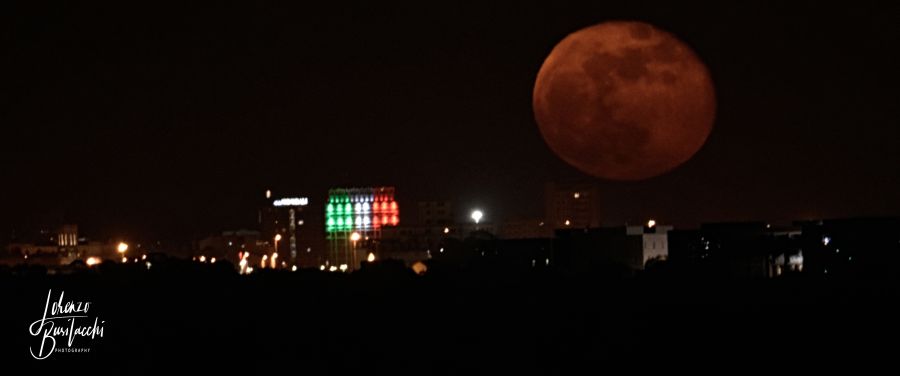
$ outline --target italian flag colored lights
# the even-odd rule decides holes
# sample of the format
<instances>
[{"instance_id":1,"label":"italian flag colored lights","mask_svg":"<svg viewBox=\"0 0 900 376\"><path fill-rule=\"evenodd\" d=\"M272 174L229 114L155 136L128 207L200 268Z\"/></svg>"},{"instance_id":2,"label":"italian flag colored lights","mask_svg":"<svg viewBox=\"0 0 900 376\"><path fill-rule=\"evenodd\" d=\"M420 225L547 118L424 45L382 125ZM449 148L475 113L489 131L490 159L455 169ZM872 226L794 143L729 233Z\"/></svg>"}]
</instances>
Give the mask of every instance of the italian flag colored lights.
<instances>
[{"instance_id":1,"label":"italian flag colored lights","mask_svg":"<svg viewBox=\"0 0 900 376\"><path fill-rule=\"evenodd\" d=\"M394 198L394 189L390 187L377 187L373 188L330 189L326 208L326 232L367 231L375 230L385 226L396 226L399 222L399 213L398 206Z\"/></svg>"}]
</instances>

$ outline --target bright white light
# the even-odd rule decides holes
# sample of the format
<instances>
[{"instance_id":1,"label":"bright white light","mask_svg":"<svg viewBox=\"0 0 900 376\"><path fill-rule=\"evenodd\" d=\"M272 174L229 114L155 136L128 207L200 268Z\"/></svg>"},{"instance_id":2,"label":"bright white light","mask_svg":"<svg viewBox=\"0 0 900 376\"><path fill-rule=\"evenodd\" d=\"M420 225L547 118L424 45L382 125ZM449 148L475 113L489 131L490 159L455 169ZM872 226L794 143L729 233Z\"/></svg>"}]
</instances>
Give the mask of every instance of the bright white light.
<instances>
[{"instance_id":1,"label":"bright white light","mask_svg":"<svg viewBox=\"0 0 900 376\"><path fill-rule=\"evenodd\" d=\"M199 259L199 260L201 263L205 263L206 262L206 258L205 255L201 255Z\"/></svg>"},{"instance_id":2,"label":"bright white light","mask_svg":"<svg viewBox=\"0 0 900 376\"><path fill-rule=\"evenodd\" d=\"M272 204L277 207L288 206L306 206L308 203L308 198L304 197L300 197L296 198L284 198L276 200Z\"/></svg>"},{"instance_id":3,"label":"bright white light","mask_svg":"<svg viewBox=\"0 0 900 376\"><path fill-rule=\"evenodd\" d=\"M266 191L265 195L267 199L271 198L272 193L271 190L266 190Z\"/></svg>"},{"instance_id":4,"label":"bright white light","mask_svg":"<svg viewBox=\"0 0 900 376\"><path fill-rule=\"evenodd\" d=\"M124 253L128 250L129 246L125 243L124 242L120 242L117 247L117 251L120 253Z\"/></svg>"},{"instance_id":5,"label":"bright white light","mask_svg":"<svg viewBox=\"0 0 900 376\"><path fill-rule=\"evenodd\" d=\"M274 238L275 241L280 241L282 239L282 235L280 234L276 234Z\"/></svg>"},{"instance_id":6,"label":"bright white light","mask_svg":"<svg viewBox=\"0 0 900 376\"><path fill-rule=\"evenodd\" d=\"M827 236L826 236L822 238L822 243L825 247L826 246L831 242L831 238Z\"/></svg>"},{"instance_id":7,"label":"bright white light","mask_svg":"<svg viewBox=\"0 0 900 376\"><path fill-rule=\"evenodd\" d=\"M483 217L483 215L484 215L482 211L477 209L473 211L472 210L471 217L475 222L477 225Z\"/></svg>"},{"instance_id":8,"label":"bright white light","mask_svg":"<svg viewBox=\"0 0 900 376\"><path fill-rule=\"evenodd\" d=\"M297 266L295 265L293 265L291 269L292 272L296 272L297 270Z\"/></svg>"},{"instance_id":9,"label":"bright white light","mask_svg":"<svg viewBox=\"0 0 900 376\"><path fill-rule=\"evenodd\" d=\"M146 262L145 263L146 269L148 270L152 267L152 263L148 261Z\"/></svg>"},{"instance_id":10,"label":"bright white light","mask_svg":"<svg viewBox=\"0 0 900 376\"><path fill-rule=\"evenodd\" d=\"M210 263L216 263L216 259L217 258L213 257L210 259Z\"/></svg>"},{"instance_id":11,"label":"bright white light","mask_svg":"<svg viewBox=\"0 0 900 376\"><path fill-rule=\"evenodd\" d=\"M440 248L439 251L441 253L445 252L444 251L444 248Z\"/></svg>"},{"instance_id":12,"label":"bright white light","mask_svg":"<svg viewBox=\"0 0 900 376\"><path fill-rule=\"evenodd\" d=\"M333 272L337 270L337 267L336 267L332 265L331 267L330 265L329 271Z\"/></svg>"},{"instance_id":13,"label":"bright white light","mask_svg":"<svg viewBox=\"0 0 900 376\"><path fill-rule=\"evenodd\" d=\"M122 263L127 263L127 257L123 257L122 259Z\"/></svg>"},{"instance_id":14,"label":"bright white light","mask_svg":"<svg viewBox=\"0 0 900 376\"><path fill-rule=\"evenodd\" d=\"M450 231L451 230L447 227L445 227L443 231L444 234L448 234Z\"/></svg>"},{"instance_id":15,"label":"bright white light","mask_svg":"<svg viewBox=\"0 0 900 376\"><path fill-rule=\"evenodd\" d=\"M348 268L347 264L341 264L339 268L342 272L346 271Z\"/></svg>"},{"instance_id":16,"label":"bright white light","mask_svg":"<svg viewBox=\"0 0 900 376\"><path fill-rule=\"evenodd\" d=\"M278 257L278 253L273 253L272 257L271 258L271 268L275 268L277 264L276 265L276 261Z\"/></svg>"},{"instance_id":17,"label":"bright white light","mask_svg":"<svg viewBox=\"0 0 900 376\"><path fill-rule=\"evenodd\" d=\"M573 195L574 199L579 199L581 195L580 194L579 192L575 192Z\"/></svg>"},{"instance_id":18,"label":"bright white light","mask_svg":"<svg viewBox=\"0 0 900 376\"><path fill-rule=\"evenodd\" d=\"M320 271L324 271L326 267L324 266L326 265L320 265Z\"/></svg>"},{"instance_id":19,"label":"bright white light","mask_svg":"<svg viewBox=\"0 0 900 376\"><path fill-rule=\"evenodd\" d=\"M649 221L648 219L647 226L648 228L652 228L656 225L656 221L652 219L650 219Z\"/></svg>"},{"instance_id":20,"label":"bright white light","mask_svg":"<svg viewBox=\"0 0 900 376\"><path fill-rule=\"evenodd\" d=\"M141 260L146 260L146 255L144 255L146 254L142 255Z\"/></svg>"},{"instance_id":21,"label":"bright white light","mask_svg":"<svg viewBox=\"0 0 900 376\"><path fill-rule=\"evenodd\" d=\"M354 242L358 241L361 239L361 235L357 232L353 232L350 237L350 240Z\"/></svg>"},{"instance_id":22,"label":"bright white light","mask_svg":"<svg viewBox=\"0 0 900 376\"><path fill-rule=\"evenodd\" d=\"M376 259L375 254L371 252L370 252L367 257L367 261L370 262L370 263L375 261Z\"/></svg>"},{"instance_id":23,"label":"bright white light","mask_svg":"<svg viewBox=\"0 0 900 376\"><path fill-rule=\"evenodd\" d=\"M99 264L101 261L101 259L97 257L90 257L86 259L86 265L90 267Z\"/></svg>"},{"instance_id":24,"label":"bright white light","mask_svg":"<svg viewBox=\"0 0 900 376\"><path fill-rule=\"evenodd\" d=\"M568 226L571 224L570 220L567 219L565 222L565 225Z\"/></svg>"}]
</instances>

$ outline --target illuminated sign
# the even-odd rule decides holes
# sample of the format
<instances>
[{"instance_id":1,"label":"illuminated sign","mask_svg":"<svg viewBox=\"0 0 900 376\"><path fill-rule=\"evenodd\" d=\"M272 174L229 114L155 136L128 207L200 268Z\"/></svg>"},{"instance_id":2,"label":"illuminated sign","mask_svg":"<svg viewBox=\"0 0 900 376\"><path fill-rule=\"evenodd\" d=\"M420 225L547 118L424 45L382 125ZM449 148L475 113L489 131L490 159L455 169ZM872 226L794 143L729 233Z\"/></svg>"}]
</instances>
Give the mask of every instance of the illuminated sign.
<instances>
[{"instance_id":1,"label":"illuminated sign","mask_svg":"<svg viewBox=\"0 0 900 376\"><path fill-rule=\"evenodd\" d=\"M330 189L326 208L326 232L332 233L339 232L361 231L363 232L377 230L385 226L397 226L399 222L399 212L397 203L394 198L394 189L390 187L376 187L373 188Z\"/></svg>"},{"instance_id":2,"label":"illuminated sign","mask_svg":"<svg viewBox=\"0 0 900 376\"><path fill-rule=\"evenodd\" d=\"M306 206L308 203L308 198L304 197L298 198L284 198L273 201L273 205L277 207L288 206Z\"/></svg>"}]
</instances>

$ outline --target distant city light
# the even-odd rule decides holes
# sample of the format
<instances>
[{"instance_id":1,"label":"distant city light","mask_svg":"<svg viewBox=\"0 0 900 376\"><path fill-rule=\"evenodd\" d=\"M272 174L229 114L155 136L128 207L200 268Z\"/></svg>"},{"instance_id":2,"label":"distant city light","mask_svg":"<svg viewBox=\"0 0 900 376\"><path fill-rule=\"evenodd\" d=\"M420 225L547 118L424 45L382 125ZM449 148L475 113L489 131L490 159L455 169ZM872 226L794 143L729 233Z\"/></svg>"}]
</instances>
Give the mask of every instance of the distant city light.
<instances>
[{"instance_id":1,"label":"distant city light","mask_svg":"<svg viewBox=\"0 0 900 376\"><path fill-rule=\"evenodd\" d=\"M420 261L415 262L411 267L414 272L419 275L420 275L424 274L427 270L427 266L423 263Z\"/></svg>"},{"instance_id":2,"label":"distant city light","mask_svg":"<svg viewBox=\"0 0 900 376\"><path fill-rule=\"evenodd\" d=\"M122 259L122 263L127 263L127 257L123 257Z\"/></svg>"},{"instance_id":3,"label":"distant city light","mask_svg":"<svg viewBox=\"0 0 900 376\"><path fill-rule=\"evenodd\" d=\"M240 269L240 274L246 274L247 272L248 261L247 260L245 256L243 259L242 257L239 263Z\"/></svg>"},{"instance_id":4,"label":"distant city light","mask_svg":"<svg viewBox=\"0 0 900 376\"><path fill-rule=\"evenodd\" d=\"M295 265L293 265L291 269L292 272L296 272L297 270L297 266Z\"/></svg>"},{"instance_id":5,"label":"distant city light","mask_svg":"<svg viewBox=\"0 0 900 376\"><path fill-rule=\"evenodd\" d=\"M397 203L394 199L394 189L390 187L372 187L370 188L337 188L329 190L327 203L325 208L326 226L326 233L338 233L355 231L366 232L379 229L386 226L397 226L399 222L399 212Z\"/></svg>"},{"instance_id":6,"label":"distant city light","mask_svg":"<svg viewBox=\"0 0 900 376\"><path fill-rule=\"evenodd\" d=\"M276 242L277 241L280 241L282 239L282 235L280 234L276 234L274 238Z\"/></svg>"},{"instance_id":7,"label":"distant city light","mask_svg":"<svg viewBox=\"0 0 900 376\"><path fill-rule=\"evenodd\" d=\"M329 271L333 272L337 270L338 268L332 265L331 267L330 265Z\"/></svg>"},{"instance_id":8,"label":"distant city light","mask_svg":"<svg viewBox=\"0 0 900 376\"><path fill-rule=\"evenodd\" d=\"M270 261L271 268L276 268L277 264L278 253L276 252L272 255L271 259L271 263Z\"/></svg>"},{"instance_id":9,"label":"distant city light","mask_svg":"<svg viewBox=\"0 0 900 376\"><path fill-rule=\"evenodd\" d=\"M145 264L147 270L148 270L152 267L152 263L150 261L146 261Z\"/></svg>"},{"instance_id":10,"label":"distant city light","mask_svg":"<svg viewBox=\"0 0 900 376\"><path fill-rule=\"evenodd\" d=\"M571 224L570 220L566 219L564 224L566 225L564 226L569 226Z\"/></svg>"},{"instance_id":11,"label":"distant city light","mask_svg":"<svg viewBox=\"0 0 900 376\"><path fill-rule=\"evenodd\" d=\"M213 257L210 259L210 263L216 263L216 259L217 258Z\"/></svg>"},{"instance_id":12,"label":"distant city light","mask_svg":"<svg viewBox=\"0 0 900 376\"><path fill-rule=\"evenodd\" d=\"M120 253L125 253L128 249L129 248L128 244L124 243L125 242L120 242L117 246L117 252Z\"/></svg>"},{"instance_id":13,"label":"distant city light","mask_svg":"<svg viewBox=\"0 0 900 376\"><path fill-rule=\"evenodd\" d=\"M326 268L326 266L324 265L320 265L320 271L324 271Z\"/></svg>"},{"instance_id":14,"label":"distant city light","mask_svg":"<svg viewBox=\"0 0 900 376\"><path fill-rule=\"evenodd\" d=\"M350 240L354 242L356 242L360 240L361 239L361 235L357 232L353 232L350 236Z\"/></svg>"},{"instance_id":15,"label":"distant city light","mask_svg":"<svg viewBox=\"0 0 900 376\"><path fill-rule=\"evenodd\" d=\"M824 236L822 239L822 243L825 247L826 246L831 242L831 238L828 236Z\"/></svg>"},{"instance_id":16,"label":"distant city light","mask_svg":"<svg viewBox=\"0 0 900 376\"><path fill-rule=\"evenodd\" d=\"M145 254L141 256L141 260L146 260L146 254Z\"/></svg>"},{"instance_id":17,"label":"distant city light","mask_svg":"<svg viewBox=\"0 0 900 376\"><path fill-rule=\"evenodd\" d=\"M271 198L272 193L271 190L266 190L265 195L267 199Z\"/></svg>"},{"instance_id":18,"label":"distant city light","mask_svg":"<svg viewBox=\"0 0 900 376\"><path fill-rule=\"evenodd\" d=\"M101 259L97 257L88 257L85 262L87 266L91 267L92 266L99 264L101 261Z\"/></svg>"},{"instance_id":19,"label":"distant city light","mask_svg":"<svg viewBox=\"0 0 900 376\"><path fill-rule=\"evenodd\" d=\"M374 253L370 252L367 257L367 261L370 262L370 263L375 261L376 259L376 257Z\"/></svg>"},{"instance_id":20,"label":"distant city light","mask_svg":"<svg viewBox=\"0 0 900 376\"><path fill-rule=\"evenodd\" d=\"M347 264L341 264L339 268L341 270L339 271L345 272L348 268Z\"/></svg>"},{"instance_id":21,"label":"distant city light","mask_svg":"<svg viewBox=\"0 0 900 376\"><path fill-rule=\"evenodd\" d=\"M273 206L279 207L296 206L306 206L308 203L308 198L304 197L297 197L293 198L284 198L273 201Z\"/></svg>"},{"instance_id":22,"label":"distant city light","mask_svg":"<svg viewBox=\"0 0 900 376\"><path fill-rule=\"evenodd\" d=\"M579 192L575 192L573 195L574 199L579 199L581 195L580 194Z\"/></svg>"},{"instance_id":23,"label":"distant city light","mask_svg":"<svg viewBox=\"0 0 900 376\"><path fill-rule=\"evenodd\" d=\"M477 209L473 211L472 210L471 217L477 225L480 222L484 215L482 211Z\"/></svg>"},{"instance_id":24,"label":"distant city light","mask_svg":"<svg viewBox=\"0 0 900 376\"><path fill-rule=\"evenodd\" d=\"M206 262L206 258L205 255L201 255L199 259L199 260L201 263L205 263Z\"/></svg>"},{"instance_id":25,"label":"distant city light","mask_svg":"<svg viewBox=\"0 0 900 376\"><path fill-rule=\"evenodd\" d=\"M647 225L648 228L652 228L655 227L656 223L657 222L653 219L649 219L651 220L648 220Z\"/></svg>"},{"instance_id":26,"label":"distant city light","mask_svg":"<svg viewBox=\"0 0 900 376\"><path fill-rule=\"evenodd\" d=\"M445 227L443 231L444 234L448 234L450 231L451 230L447 227Z\"/></svg>"}]
</instances>

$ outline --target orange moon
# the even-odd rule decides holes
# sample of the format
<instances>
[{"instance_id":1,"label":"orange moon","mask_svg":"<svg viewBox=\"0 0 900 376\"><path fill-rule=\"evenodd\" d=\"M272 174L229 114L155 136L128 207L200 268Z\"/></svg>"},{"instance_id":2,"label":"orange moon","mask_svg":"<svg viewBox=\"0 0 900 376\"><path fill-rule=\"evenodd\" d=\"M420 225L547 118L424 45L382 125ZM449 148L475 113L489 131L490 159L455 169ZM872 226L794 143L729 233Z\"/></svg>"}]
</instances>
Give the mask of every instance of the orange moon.
<instances>
[{"instance_id":1,"label":"orange moon","mask_svg":"<svg viewBox=\"0 0 900 376\"><path fill-rule=\"evenodd\" d=\"M617 21L598 24L570 34L555 46L539 70L533 93L533 109L541 134L554 153L569 164L590 175L613 180L642 180L668 172L691 158L705 142L712 128L715 115L715 93L708 70L692 50L673 35L646 23Z\"/></svg>"}]
</instances>

